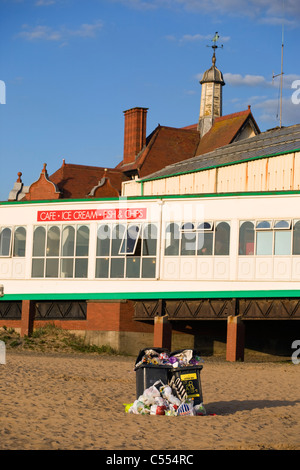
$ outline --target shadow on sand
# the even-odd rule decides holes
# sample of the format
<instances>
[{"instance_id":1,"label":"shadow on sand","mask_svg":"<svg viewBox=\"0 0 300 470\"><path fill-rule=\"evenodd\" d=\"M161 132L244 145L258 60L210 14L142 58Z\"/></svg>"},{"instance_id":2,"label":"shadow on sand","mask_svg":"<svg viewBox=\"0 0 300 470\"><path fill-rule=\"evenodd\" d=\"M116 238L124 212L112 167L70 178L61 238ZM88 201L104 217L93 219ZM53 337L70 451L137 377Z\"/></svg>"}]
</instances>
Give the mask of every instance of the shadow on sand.
<instances>
[{"instance_id":1,"label":"shadow on sand","mask_svg":"<svg viewBox=\"0 0 300 470\"><path fill-rule=\"evenodd\" d=\"M204 402L205 409L208 414L212 413L216 413L218 415L227 415L234 414L240 411L251 411L256 409L275 408L281 407L294 406L300 402L300 400L291 401L285 400L233 400L231 401L222 401L206 403Z\"/></svg>"}]
</instances>

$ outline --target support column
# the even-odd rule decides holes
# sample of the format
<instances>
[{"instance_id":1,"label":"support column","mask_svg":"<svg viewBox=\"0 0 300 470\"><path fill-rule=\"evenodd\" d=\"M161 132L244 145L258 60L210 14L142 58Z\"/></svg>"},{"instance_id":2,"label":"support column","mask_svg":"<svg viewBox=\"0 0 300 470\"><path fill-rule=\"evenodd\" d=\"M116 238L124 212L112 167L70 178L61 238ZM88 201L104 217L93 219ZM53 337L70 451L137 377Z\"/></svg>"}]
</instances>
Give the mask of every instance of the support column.
<instances>
[{"instance_id":1,"label":"support column","mask_svg":"<svg viewBox=\"0 0 300 470\"><path fill-rule=\"evenodd\" d=\"M168 319L168 315L163 315L165 316L155 316L154 319L154 337L153 346L159 348L166 348L171 351L172 328L171 324Z\"/></svg>"},{"instance_id":2,"label":"support column","mask_svg":"<svg viewBox=\"0 0 300 470\"><path fill-rule=\"evenodd\" d=\"M239 360L244 362L244 353L245 331L245 327L240 315L235 316L229 316L227 320L227 333L226 356L226 360L234 362Z\"/></svg>"},{"instance_id":3,"label":"support column","mask_svg":"<svg viewBox=\"0 0 300 470\"><path fill-rule=\"evenodd\" d=\"M35 313L35 301L29 300L23 300L22 303L22 307L21 328L21 334L20 332L21 337L28 336L32 333Z\"/></svg>"}]
</instances>

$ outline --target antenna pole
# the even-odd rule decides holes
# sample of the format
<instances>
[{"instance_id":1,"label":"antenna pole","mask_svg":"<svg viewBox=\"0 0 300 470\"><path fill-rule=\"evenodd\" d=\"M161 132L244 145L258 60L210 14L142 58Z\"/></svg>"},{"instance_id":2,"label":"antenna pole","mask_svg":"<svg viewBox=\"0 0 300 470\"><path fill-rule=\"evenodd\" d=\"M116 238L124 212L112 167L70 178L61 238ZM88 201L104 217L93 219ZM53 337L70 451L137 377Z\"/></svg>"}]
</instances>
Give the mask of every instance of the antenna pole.
<instances>
[{"instance_id":1,"label":"antenna pole","mask_svg":"<svg viewBox=\"0 0 300 470\"><path fill-rule=\"evenodd\" d=\"M283 58L284 40L284 26L282 23L282 38L281 57L281 71L280 91L281 94L280 99L280 129L282 126L282 98L283 80Z\"/></svg>"},{"instance_id":2,"label":"antenna pole","mask_svg":"<svg viewBox=\"0 0 300 470\"><path fill-rule=\"evenodd\" d=\"M273 81L274 79L274 78L280 75L281 79L280 77L280 129L282 126L282 100L283 80L283 73L284 75L283 68L283 59L284 39L284 0L283 1L283 12L282 31L282 36L281 55L281 73L276 75L275 76L273 72Z\"/></svg>"}]
</instances>

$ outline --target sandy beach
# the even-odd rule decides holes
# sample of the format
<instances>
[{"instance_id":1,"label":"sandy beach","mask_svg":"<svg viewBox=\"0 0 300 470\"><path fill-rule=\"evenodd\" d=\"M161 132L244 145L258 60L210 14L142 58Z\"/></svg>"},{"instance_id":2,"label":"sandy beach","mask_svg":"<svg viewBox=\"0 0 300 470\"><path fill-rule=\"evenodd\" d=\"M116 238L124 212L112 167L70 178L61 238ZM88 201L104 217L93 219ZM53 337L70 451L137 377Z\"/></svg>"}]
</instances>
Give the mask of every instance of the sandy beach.
<instances>
[{"instance_id":1,"label":"sandy beach","mask_svg":"<svg viewBox=\"0 0 300 470\"><path fill-rule=\"evenodd\" d=\"M207 412L206 416L173 417L169 416L134 415L125 413L123 404L135 401L136 385L134 367L135 357L71 354L45 354L33 352L19 352L7 351L6 365L0 365L0 450L182 450L267 449L300 450L300 366L289 362L257 362L231 363L211 358L205 359L201 375L204 404Z\"/></svg>"}]
</instances>

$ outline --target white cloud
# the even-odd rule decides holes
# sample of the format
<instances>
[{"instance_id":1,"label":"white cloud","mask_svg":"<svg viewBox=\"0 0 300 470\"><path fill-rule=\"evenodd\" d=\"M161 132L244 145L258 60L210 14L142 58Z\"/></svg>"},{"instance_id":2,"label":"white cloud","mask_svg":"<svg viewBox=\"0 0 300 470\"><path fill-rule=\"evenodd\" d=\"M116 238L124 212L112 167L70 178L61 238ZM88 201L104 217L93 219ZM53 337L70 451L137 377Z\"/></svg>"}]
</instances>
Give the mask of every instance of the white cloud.
<instances>
[{"instance_id":1,"label":"white cloud","mask_svg":"<svg viewBox=\"0 0 300 470\"><path fill-rule=\"evenodd\" d=\"M45 40L46 41L64 41L72 37L95 37L98 31L103 27L103 23L100 21L98 21L93 24L88 24L86 23L81 25L76 29L69 29L62 27L55 29L48 26L39 25L31 28L27 25L23 25L23 31L17 34L17 36L29 41Z\"/></svg>"},{"instance_id":2,"label":"white cloud","mask_svg":"<svg viewBox=\"0 0 300 470\"><path fill-rule=\"evenodd\" d=\"M243 76L240 74L224 73L223 75L225 83L230 85L233 86L244 86L251 87L264 86L262 87L268 86L268 87L272 85L272 82L267 81L266 78L261 75L253 75L247 74Z\"/></svg>"},{"instance_id":3,"label":"white cloud","mask_svg":"<svg viewBox=\"0 0 300 470\"><path fill-rule=\"evenodd\" d=\"M47 6L52 5L56 3L56 0L37 0L35 4L37 6Z\"/></svg>"},{"instance_id":4,"label":"white cloud","mask_svg":"<svg viewBox=\"0 0 300 470\"><path fill-rule=\"evenodd\" d=\"M206 13L222 16L227 14L233 16L249 17L258 22L269 22L269 24L278 24L284 17L285 24L295 25L300 19L300 2L297 0L285 0L283 12L283 0L194 0L110 0L119 3L131 8L140 9L170 8L175 10L182 9L193 12Z\"/></svg>"},{"instance_id":5,"label":"white cloud","mask_svg":"<svg viewBox=\"0 0 300 470\"><path fill-rule=\"evenodd\" d=\"M144 0L111 0L112 2L119 3L131 8L141 10L151 10L156 9L161 6L160 5L160 0L148 0L150 1Z\"/></svg>"},{"instance_id":6,"label":"white cloud","mask_svg":"<svg viewBox=\"0 0 300 470\"><path fill-rule=\"evenodd\" d=\"M260 113L259 120L266 122L275 121L279 123L280 115L280 104L278 99L268 99L255 104L256 105L251 106ZM282 125L286 126L300 123L300 118L299 120L300 112L300 104L293 104L291 97L283 98L282 103Z\"/></svg>"},{"instance_id":7,"label":"white cloud","mask_svg":"<svg viewBox=\"0 0 300 470\"><path fill-rule=\"evenodd\" d=\"M98 31L103 28L103 24L101 21L97 21L97 22L93 24L89 24L85 23L80 26L81 27L76 30L67 30L67 34L71 36L88 37L95 37Z\"/></svg>"},{"instance_id":8,"label":"white cloud","mask_svg":"<svg viewBox=\"0 0 300 470\"><path fill-rule=\"evenodd\" d=\"M183 35L179 40L181 42L189 42L208 41L212 41L212 35L208 35L196 34L193 35L189 34L185 34L187 35ZM220 36L220 38L218 44L222 45L221 44L222 42L226 42L230 40L230 37L228 36Z\"/></svg>"},{"instance_id":9,"label":"white cloud","mask_svg":"<svg viewBox=\"0 0 300 470\"><path fill-rule=\"evenodd\" d=\"M29 28L28 30L26 25L22 27L27 29L18 34L17 36L25 39L30 41L37 40L57 41L62 39L62 32L58 30L55 30L47 26L42 26L40 25L30 29Z\"/></svg>"},{"instance_id":10,"label":"white cloud","mask_svg":"<svg viewBox=\"0 0 300 470\"><path fill-rule=\"evenodd\" d=\"M223 75L225 83L231 86L236 87L240 86L253 87L262 87L267 88L274 87L278 87L280 79L279 75L273 80L271 76L269 79L261 75L255 75L247 74L245 75L229 73L224 73ZM291 88L293 82L300 79L300 75L294 74L283 74L283 88L287 89ZM197 78L201 79L203 74L199 74Z\"/></svg>"}]
</instances>

